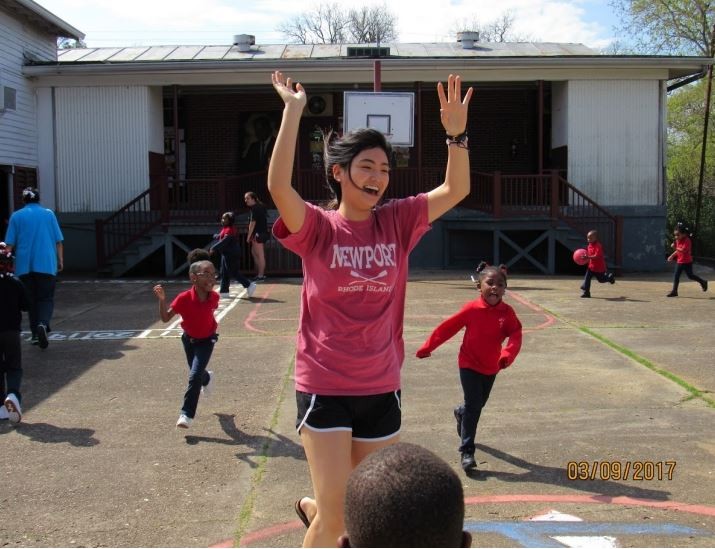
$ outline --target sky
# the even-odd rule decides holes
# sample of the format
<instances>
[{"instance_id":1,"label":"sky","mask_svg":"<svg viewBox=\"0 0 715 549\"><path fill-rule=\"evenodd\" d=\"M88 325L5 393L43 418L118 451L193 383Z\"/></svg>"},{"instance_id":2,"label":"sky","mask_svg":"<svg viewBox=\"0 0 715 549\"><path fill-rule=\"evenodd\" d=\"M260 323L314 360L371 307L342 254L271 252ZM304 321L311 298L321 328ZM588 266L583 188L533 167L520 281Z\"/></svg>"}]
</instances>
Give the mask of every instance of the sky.
<instances>
[{"instance_id":1,"label":"sky","mask_svg":"<svg viewBox=\"0 0 715 549\"><path fill-rule=\"evenodd\" d=\"M322 3L336 3L346 9L356 6L354 0L328 0L305 2L290 0L36 0L39 4L86 35L85 42L90 47L138 46L143 45L230 45L235 34L253 34L258 45L287 43L286 39L276 29L283 22ZM397 16L398 42L450 42L455 40L454 30L462 23L475 20L483 24L495 20L507 10L514 16L514 32L537 41L581 43L596 49L606 48L615 38L616 17L606 0L402 0L379 1L364 0L360 5L384 5Z\"/></svg>"}]
</instances>

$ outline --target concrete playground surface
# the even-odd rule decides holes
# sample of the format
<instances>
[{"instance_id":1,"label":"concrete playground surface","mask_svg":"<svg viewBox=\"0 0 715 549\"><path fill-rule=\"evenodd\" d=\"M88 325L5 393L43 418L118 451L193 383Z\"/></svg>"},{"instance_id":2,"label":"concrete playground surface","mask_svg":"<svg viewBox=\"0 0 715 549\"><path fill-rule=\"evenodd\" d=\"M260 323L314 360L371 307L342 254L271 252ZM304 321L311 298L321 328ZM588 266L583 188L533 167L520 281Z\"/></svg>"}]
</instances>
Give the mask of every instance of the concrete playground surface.
<instances>
[{"instance_id":1,"label":"concrete playground surface","mask_svg":"<svg viewBox=\"0 0 715 549\"><path fill-rule=\"evenodd\" d=\"M466 526L474 535L473 546L512 547L715 547L715 337L715 291L703 293L695 283L682 279L679 298L668 298L670 274L625 275L614 285L593 283L591 299L579 299L580 278L511 274L506 300L515 308L525 328L524 346L514 366L500 374L479 425L477 457L479 473L470 477L461 473L452 408L462 399L456 363L461 333L423 361L413 355L435 325L477 296L467 272L411 272L404 327L406 358L403 370L403 440L426 446L451 464L463 480L466 500ZM47 351L24 343L23 422L17 426L1 423L2 471L0 546L199 546L291 547L300 545L305 530L293 512L293 501L311 493L307 465L294 425L293 355L301 279L267 279L250 300L241 298L241 286L220 303L220 337L208 368L216 373L216 387L210 398L201 398L195 422L187 432L175 429L187 373L177 325L160 323L151 280L82 280L65 277L58 285L55 318ZM170 297L188 286L182 279L165 282ZM715 282L712 270L700 266L695 271Z\"/></svg>"}]
</instances>

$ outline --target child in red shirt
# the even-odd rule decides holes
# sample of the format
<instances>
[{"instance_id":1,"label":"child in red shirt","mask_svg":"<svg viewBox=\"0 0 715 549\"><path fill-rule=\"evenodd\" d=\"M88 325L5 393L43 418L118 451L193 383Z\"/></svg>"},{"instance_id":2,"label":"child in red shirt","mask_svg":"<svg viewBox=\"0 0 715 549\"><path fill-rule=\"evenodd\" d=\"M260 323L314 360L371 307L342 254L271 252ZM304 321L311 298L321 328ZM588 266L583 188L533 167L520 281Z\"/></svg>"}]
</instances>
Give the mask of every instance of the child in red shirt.
<instances>
[{"instance_id":1,"label":"child in red shirt","mask_svg":"<svg viewBox=\"0 0 715 549\"><path fill-rule=\"evenodd\" d=\"M688 235L688 230L683 223L678 223L674 231L675 241L670 246L676 250L667 258L667 262L677 261L673 282L673 286L671 291L666 297L674 297L678 296L678 292L679 280L682 273L685 272L689 279L699 282L703 291L707 291L708 287L708 281L701 278L693 273L692 266L693 260L691 250L691 241Z\"/></svg>"},{"instance_id":2,"label":"child in red shirt","mask_svg":"<svg viewBox=\"0 0 715 549\"><path fill-rule=\"evenodd\" d=\"M611 284L615 284L615 275L612 273L606 273L607 269L602 245L598 240L598 234L596 230L590 230L587 235L588 246L586 248L589 261L584 280L581 286L582 293L581 298L591 298L590 292L591 280L594 277L601 283L609 282Z\"/></svg>"},{"instance_id":3,"label":"child in red shirt","mask_svg":"<svg viewBox=\"0 0 715 549\"><path fill-rule=\"evenodd\" d=\"M235 226L235 215L231 212L225 212L221 218L222 228L220 232L213 237L217 240L211 247L211 253L219 253L221 257L220 264L220 295L224 297L229 297L230 282L232 278L236 279L246 290L246 297L251 298L256 288L256 284L252 282L240 273L240 256L241 250L238 235L238 230Z\"/></svg>"},{"instance_id":4,"label":"child in red shirt","mask_svg":"<svg viewBox=\"0 0 715 549\"><path fill-rule=\"evenodd\" d=\"M511 365L519 352L522 341L522 326L513 309L502 300L507 284L506 271L494 266L489 266L482 262L477 269L480 297L464 306L459 312L438 325L416 354L418 358L429 357L436 348L466 327L458 358L460 376L465 402L454 409L458 433L461 438L461 466L467 472L477 467L474 456L476 431L481 412L488 399L497 374L501 370ZM508 344L502 348L502 343L508 337Z\"/></svg>"},{"instance_id":5,"label":"child in red shirt","mask_svg":"<svg viewBox=\"0 0 715 549\"><path fill-rule=\"evenodd\" d=\"M184 332L181 337L190 371L187 390L184 396L184 401L176 427L185 429L190 426L195 415L200 393L208 396L212 389L214 378L213 371L205 370L218 337L217 330L218 325L214 317L214 311L218 308L219 296L213 289L215 281L215 267L211 261L203 260L191 264L189 272L192 288L177 295L167 309L164 289L160 284L152 288L159 301L159 311L161 320L167 322L178 313L182 319L181 326Z\"/></svg>"}]
</instances>

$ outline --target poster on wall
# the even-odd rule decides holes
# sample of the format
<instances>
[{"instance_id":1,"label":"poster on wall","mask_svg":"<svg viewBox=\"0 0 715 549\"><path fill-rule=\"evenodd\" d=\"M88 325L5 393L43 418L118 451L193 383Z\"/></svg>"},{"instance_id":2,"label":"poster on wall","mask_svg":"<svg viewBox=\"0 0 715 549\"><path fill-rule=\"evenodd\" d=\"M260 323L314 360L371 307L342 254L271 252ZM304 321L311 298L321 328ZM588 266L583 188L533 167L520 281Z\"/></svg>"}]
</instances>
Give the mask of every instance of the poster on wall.
<instances>
[{"instance_id":1,"label":"poster on wall","mask_svg":"<svg viewBox=\"0 0 715 549\"><path fill-rule=\"evenodd\" d=\"M240 134L239 169L241 173L248 173L266 171L272 154L280 119L280 113L272 112L245 113L240 119Z\"/></svg>"}]
</instances>

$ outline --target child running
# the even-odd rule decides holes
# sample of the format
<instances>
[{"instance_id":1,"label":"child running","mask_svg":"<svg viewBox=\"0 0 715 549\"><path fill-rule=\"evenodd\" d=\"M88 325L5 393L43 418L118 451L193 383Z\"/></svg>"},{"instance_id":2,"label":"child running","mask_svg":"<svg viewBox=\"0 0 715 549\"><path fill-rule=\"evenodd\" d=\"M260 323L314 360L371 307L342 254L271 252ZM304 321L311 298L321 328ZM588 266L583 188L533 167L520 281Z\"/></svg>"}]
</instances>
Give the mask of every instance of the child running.
<instances>
[{"instance_id":1,"label":"child running","mask_svg":"<svg viewBox=\"0 0 715 549\"><path fill-rule=\"evenodd\" d=\"M181 326L184 332L181 337L190 372L183 403L176 427L185 429L189 428L195 416L200 393L209 396L214 384L214 372L206 369L218 336L217 331L218 325L213 314L219 304L219 296L213 289L216 274L214 264L207 260L201 260L190 265L189 272L192 288L177 295L167 309L165 292L160 283L152 288L159 301L159 313L162 321L167 322L178 313L182 319Z\"/></svg>"},{"instance_id":2,"label":"child running","mask_svg":"<svg viewBox=\"0 0 715 549\"><path fill-rule=\"evenodd\" d=\"M0 314L0 401L3 405L0 409L0 420L7 420L15 424L20 423L22 416L21 401L22 397L20 390L22 378L21 335L21 325L22 311L28 311L30 305L26 290L21 281L14 276L14 257L3 241L0 245L0 303L2 303L2 314Z\"/></svg>"},{"instance_id":3,"label":"child running","mask_svg":"<svg viewBox=\"0 0 715 549\"><path fill-rule=\"evenodd\" d=\"M482 409L486 404L498 372L512 364L520 350L522 341L522 326L512 307L502 301L507 285L507 277L502 269L482 262L477 269L480 297L464 306L459 312L438 325L416 354L418 358L429 357L433 351L465 327L466 329L458 357L459 373L465 401L454 409L458 433L461 439L459 450L461 454L461 465L464 471L468 472L477 468L474 456L476 432ZM502 348L502 342L508 338L508 344Z\"/></svg>"},{"instance_id":4,"label":"child running","mask_svg":"<svg viewBox=\"0 0 715 549\"><path fill-rule=\"evenodd\" d=\"M246 296L251 299L256 289L256 284L244 276L240 272L240 253L241 249L238 237L238 231L235 225L235 215L231 212L225 212L221 218L222 228L220 232L213 237L218 240L211 248L212 253L216 252L220 254L220 297L229 297L230 282L232 278L237 280L246 290Z\"/></svg>"},{"instance_id":5,"label":"child running","mask_svg":"<svg viewBox=\"0 0 715 549\"><path fill-rule=\"evenodd\" d=\"M692 247L688 229L683 223L678 223L674 231L674 241L671 246L675 250L667 259L668 262L676 261L676 268L674 274L672 290L666 297L677 297L680 278L681 274L685 272L689 279L697 281L700 285L703 292L707 291L708 287L708 281L694 274L692 268L693 260L691 251Z\"/></svg>"},{"instance_id":6,"label":"child running","mask_svg":"<svg viewBox=\"0 0 715 549\"><path fill-rule=\"evenodd\" d=\"M284 103L282 121L268 169L268 188L280 215L272 230L282 244L302 258L304 275L295 363L297 414L296 425L307 457L315 498L302 497L295 502L295 510L308 529L303 547L332 546L344 529L344 504L347 480L352 470L370 453L398 441L401 422L400 399L400 371L404 358L403 323L409 252L415 247L432 222L462 201L470 191L466 122L472 88L461 98L461 77L450 75L446 89L438 83L441 122L446 134L448 158L444 182L427 193L379 204L390 183L390 148L383 134L373 129L361 129L336 138L332 133L325 136L325 175L333 197L333 210L325 210L304 201L291 183L300 121L306 102L306 92L302 86L277 71L272 75L272 84Z\"/></svg>"},{"instance_id":7,"label":"child running","mask_svg":"<svg viewBox=\"0 0 715 549\"><path fill-rule=\"evenodd\" d=\"M582 293L581 298L591 298L590 290L591 284L591 279L594 277L601 283L609 282L611 284L615 284L615 276L613 272L608 274L602 245L598 239L598 231L592 230L587 233L587 240L588 244L586 250L589 261L584 280L581 286Z\"/></svg>"}]
</instances>

